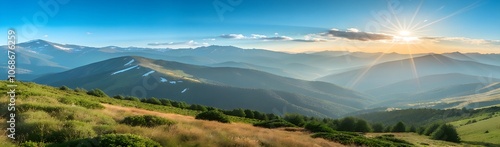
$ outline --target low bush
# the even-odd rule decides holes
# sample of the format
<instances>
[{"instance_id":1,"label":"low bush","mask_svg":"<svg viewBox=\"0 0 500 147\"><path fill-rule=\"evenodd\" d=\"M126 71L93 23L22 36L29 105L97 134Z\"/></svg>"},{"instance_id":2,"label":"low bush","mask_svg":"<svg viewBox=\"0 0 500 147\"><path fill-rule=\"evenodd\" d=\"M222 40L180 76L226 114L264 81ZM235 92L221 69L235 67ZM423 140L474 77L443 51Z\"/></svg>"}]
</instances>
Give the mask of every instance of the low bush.
<instances>
[{"instance_id":1,"label":"low bush","mask_svg":"<svg viewBox=\"0 0 500 147\"><path fill-rule=\"evenodd\" d=\"M461 139L460 138L454 126L447 124L443 124L431 134L431 138L437 140L441 140L453 142L459 143Z\"/></svg>"},{"instance_id":2,"label":"low bush","mask_svg":"<svg viewBox=\"0 0 500 147\"><path fill-rule=\"evenodd\" d=\"M151 140L151 139L140 136L131 134L107 134L98 137L92 138L80 139L59 143L49 145L49 146L58 147L75 146L96 147L151 147L161 147L161 146L158 142Z\"/></svg>"},{"instance_id":3,"label":"low bush","mask_svg":"<svg viewBox=\"0 0 500 147\"><path fill-rule=\"evenodd\" d=\"M75 92L83 93L87 93L87 90L86 89L77 87L77 88L74 89Z\"/></svg>"},{"instance_id":4,"label":"low bush","mask_svg":"<svg viewBox=\"0 0 500 147\"><path fill-rule=\"evenodd\" d=\"M268 128L272 128L289 127L295 127L297 126L293 124L282 119L274 119L272 120L261 122L254 124L254 126Z\"/></svg>"},{"instance_id":5,"label":"low bush","mask_svg":"<svg viewBox=\"0 0 500 147\"><path fill-rule=\"evenodd\" d=\"M114 96L113 97L113 98L121 100L124 100L126 98L121 95L116 95Z\"/></svg>"},{"instance_id":6,"label":"low bush","mask_svg":"<svg viewBox=\"0 0 500 147\"><path fill-rule=\"evenodd\" d=\"M131 116L125 117L122 123L133 126L140 126L149 127L153 127L161 125L172 125L176 123L174 122L161 117L150 115L144 115L142 116Z\"/></svg>"},{"instance_id":7,"label":"low bush","mask_svg":"<svg viewBox=\"0 0 500 147\"><path fill-rule=\"evenodd\" d=\"M20 138L20 142L26 141L43 142L57 142L62 140L60 140L60 136L58 133L61 129L62 124L60 121L54 120L39 120L35 121L32 121L28 123L20 123L17 125L16 132L16 138Z\"/></svg>"},{"instance_id":8,"label":"low bush","mask_svg":"<svg viewBox=\"0 0 500 147\"><path fill-rule=\"evenodd\" d=\"M310 122L306 124L304 128L312 132L334 132L334 130L326 125L327 124L323 124L318 122Z\"/></svg>"},{"instance_id":9,"label":"low bush","mask_svg":"<svg viewBox=\"0 0 500 147\"><path fill-rule=\"evenodd\" d=\"M114 147L162 147L159 143L147 138L136 135L130 134L107 134L96 138L98 141L99 146Z\"/></svg>"},{"instance_id":10,"label":"low bush","mask_svg":"<svg viewBox=\"0 0 500 147\"><path fill-rule=\"evenodd\" d=\"M194 118L199 119L205 120L218 121L224 123L230 123L229 119L226 115L219 111L212 110L210 111L206 111L201 113L195 116L197 117Z\"/></svg>"},{"instance_id":11,"label":"low bush","mask_svg":"<svg viewBox=\"0 0 500 147\"><path fill-rule=\"evenodd\" d=\"M130 96L128 96L123 99L133 101L137 102L140 102L140 99L136 97Z\"/></svg>"},{"instance_id":12,"label":"low bush","mask_svg":"<svg viewBox=\"0 0 500 147\"><path fill-rule=\"evenodd\" d=\"M61 90L72 90L68 87L66 86L62 86L58 88Z\"/></svg>"},{"instance_id":13,"label":"low bush","mask_svg":"<svg viewBox=\"0 0 500 147\"><path fill-rule=\"evenodd\" d=\"M102 109L105 107L98 102L96 102L84 99L79 98L63 97L61 98L59 98L59 102L66 104L81 106L90 109Z\"/></svg>"},{"instance_id":14,"label":"low bush","mask_svg":"<svg viewBox=\"0 0 500 147\"><path fill-rule=\"evenodd\" d=\"M87 92L88 95L91 95L99 97L109 97L108 95L101 90L96 88L97 89L92 89L92 90Z\"/></svg>"},{"instance_id":15,"label":"low bush","mask_svg":"<svg viewBox=\"0 0 500 147\"><path fill-rule=\"evenodd\" d=\"M337 132L327 133L323 132L321 133L317 133L311 136L314 138L323 138L331 141L338 142L345 145L363 146L376 147L380 146L389 147L407 147L414 146L414 145L403 140L400 140L392 137L386 136L385 136L378 138L367 138L362 135L354 133L344 132Z\"/></svg>"},{"instance_id":16,"label":"low bush","mask_svg":"<svg viewBox=\"0 0 500 147\"><path fill-rule=\"evenodd\" d=\"M64 124L61 130L55 133L58 137L57 140L60 140L57 142L64 141L68 141L72 140L79 139L87 138L96 136L96 134L93 129L91 125L89 124L78 121L69 121L65 123Z\"/></svg>"},{"instance_id":17,"label":"low bush","mask_svg":"<svg viewBox=\"0 0 500 147\"><path fill-rule=\"evenodd\" d=\"M397 146L412 146L413 144L405 140L400 139L396 138L395 137L393 134L385 134L387 135L383 135L375 137L377 139L389 141L393 143L397 144Z\"/></svg>"},{"instance_id":18,"label":"low bush","mask_svg":"<svg viewBox=\"0 0 500 147\"><path fill-rule=\"evenodd\" d=\"M153 97L148 99L147 98L146 103L147 103L159 105L162 105L162 102L156 98Z\"/></svg>"}]
</instances>

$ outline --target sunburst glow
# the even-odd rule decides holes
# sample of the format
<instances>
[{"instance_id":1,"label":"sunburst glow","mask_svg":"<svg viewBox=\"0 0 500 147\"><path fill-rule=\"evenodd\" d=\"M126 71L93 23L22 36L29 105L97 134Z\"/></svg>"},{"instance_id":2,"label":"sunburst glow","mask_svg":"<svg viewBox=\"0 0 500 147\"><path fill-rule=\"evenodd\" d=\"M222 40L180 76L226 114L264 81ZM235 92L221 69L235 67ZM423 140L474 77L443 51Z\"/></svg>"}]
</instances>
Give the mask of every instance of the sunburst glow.
<instances>
[{"instance_id":1,"label":"sunburst glow","mask_svg":"<svg viewBox=\"0 0 500 147\"><path fill-rule=\"evenodd\" d=\"M403 30L399 32L399 35L404 36L408 36L412 33L411 32L404 30Z\"/></svg>"}]
</instances>

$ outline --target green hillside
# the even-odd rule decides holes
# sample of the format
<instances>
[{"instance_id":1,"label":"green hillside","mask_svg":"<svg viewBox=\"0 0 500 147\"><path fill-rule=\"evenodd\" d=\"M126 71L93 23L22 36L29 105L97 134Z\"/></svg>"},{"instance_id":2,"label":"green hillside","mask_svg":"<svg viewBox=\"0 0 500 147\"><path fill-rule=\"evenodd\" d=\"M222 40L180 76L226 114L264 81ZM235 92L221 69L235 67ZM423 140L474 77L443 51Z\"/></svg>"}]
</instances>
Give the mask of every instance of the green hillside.
<instances>
[{"instance_id":1,"label":"green hillside","mask_svg":"<svg viewBox=\"0 0 500 147\"><path fill-rule=\"evenodd\" d=\"M106 97L97 97L88 94L99 94L94 91L90 93L82 89L69 89L65 87L58 88L31 83L18 82L16 104L17 126L16 139L13 143L6 135L0 137L0 146L75 146L79 145L88 146L109 146L118 141L128 141L138 146L337 146L352 145L375 146L410 146L417 145L415 139L430 145L452 144L436 140L418 139L426 136L414 137L402 134L393 136L392 133L365 135L361 133L337 131L342 129L342 124L338 127L328 127L344 120L323 119L323 123L319 123L321 119L305 117L300 115L286 115L283 119L289 121L290 126L295 126L294 117L304 119L300 127L270 129L252 126L252 124L262 124L262 127L278 125L276 120L271 121L274 125L260 120L226 115L231 123L223 123L195 119L194 116L203 112L184 108L154 104L150 104L150 101L128 100ZM8 102L7 94L0 101L0 121L6 122L9 118L7 110ZM1 81L0 86L0 91L6 92L8 88L6 81ZM140 119L149 119L153 119L141 123ZM0 128L5 130L7 126L3 124Z\"/></svg>"},{"instance_id":2,"label":"green hillside","mask_svg":"<svg viewBox=\"0 0 500 147\"><path fill-rule=\"evenodd\" d=\"M199 111L156 105L135 101L91 96L83 91L75 90L61 90L57 88L30 83L17 83L16 115L18 120L16 131L16 142L10 143L10 139L3 134L0 138L0 146L4 147L18 145L59 146L72 146L101 139L107 134L127 134L133 134L138 136L127 136L141 140L151 140L158 143L162 146L256 146L260 144L268 146L306 146L311 143L323 146L339 146L339 144L321 139L311 138L309 133L284 131L277 129L268 129L255 127L250 124L259 120L229 116L230 124L225 124L209 121L197 120L192 117L201 112ZM133 126L122 123L127 116L149 115L159 116L173 123L151 127ZM0 121L5 122L8 118L7 113L8 99L4 94L0 99L0 112L3 116ZM0 84L0 89L3 93L7 91L7 83L3 80ZM6 130L7 125L2 125L0 129Z\"/></svg>"},{"instance_id":3,"label":"green hillside","mask_svg":"<svg viewBox=\"0 0 500 147\"><path fill-rule=\"evenodd\" d=\"M492 112L494 113L489 113L470 118L457 121L450 123L457 127L457 130L463 141L478 144L491 145L500 146L500 112Z\"/></svg>"}]
</instances>

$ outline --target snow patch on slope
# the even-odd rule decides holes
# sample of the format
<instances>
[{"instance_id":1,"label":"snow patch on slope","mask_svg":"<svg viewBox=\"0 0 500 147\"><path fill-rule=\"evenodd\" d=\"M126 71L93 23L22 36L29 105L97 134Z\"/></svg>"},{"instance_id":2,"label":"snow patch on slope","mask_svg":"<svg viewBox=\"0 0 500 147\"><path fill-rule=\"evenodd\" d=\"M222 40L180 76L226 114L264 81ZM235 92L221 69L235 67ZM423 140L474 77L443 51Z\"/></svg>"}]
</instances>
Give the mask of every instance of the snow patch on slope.
<instances>
[{"instance_id":1,"label":"snow patch on slope","mask_svg":"<svg viewBox=\"0 0 500 147\"><path fill-rule=\"evenodd\" d=\"M61 46L55 45L53 45L55 48L66 51L72 50L72 48L66 48Z\"/></svg>"},{"instance_id":2,"label":"snow patch on slope","mask_svg":"<svg viewBox=\"0 0 500 147\"><path fill-rule=\"evenodd\" d=\"M127 71L132 69L136 67L138 67L138 65L136 65L122 70L117 71L111 74L112 75L113 75Z\"/></svg>"},{"instance_id":3,"label":"snow patch on slope","mask_svg":"<svg viewBox=\"0 0 500 147\"><path fill-rule=\"evenodd\" d=\"M142 75L144 77L145 77L155 72L154 70L152 71L150 71Z\"/></svg>"},{"instance_id":4,"label":"snow patch on slope","mask_svg":"<svg viewBox=\"0 0 500 147\"><path fill-rule=\"evenodd\" d=\"M164 82L162 83L168 82L168 80L162 77L160 77L160 82Z\"/></svg>"},{"instance_id":5,"label":"snow patch on slope","mask_svg":"<svg viewBox=\"0 0 500 147\"><path fill-rule=\"evenodd\" d=\"M133 59L130 61L123 65L126 66L131 65L135 60Z\"/></svg>"},{"instance_id":6,"label":"snow patch on slope","mask_svg":"<svg viewBox=\"0 0 500 147\"><path fill-rule=\"evenodd\" d=\"M188 89L189 88L186 88L182 90L181 93L185 93Z\"/></svg>"}]
</instances>

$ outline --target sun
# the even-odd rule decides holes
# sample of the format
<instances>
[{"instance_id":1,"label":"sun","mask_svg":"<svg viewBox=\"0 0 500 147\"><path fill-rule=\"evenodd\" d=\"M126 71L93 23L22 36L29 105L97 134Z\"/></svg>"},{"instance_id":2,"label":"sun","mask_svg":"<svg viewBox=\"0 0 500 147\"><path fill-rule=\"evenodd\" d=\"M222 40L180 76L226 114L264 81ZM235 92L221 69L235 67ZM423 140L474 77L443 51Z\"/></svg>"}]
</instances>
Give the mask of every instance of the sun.
<instances>
[{"instance_id":1,"label":"sun","mask_svg":"<svg viewBox=\"0 0 500 147\"><path fill-rule=\"evenodd\" d=\"M411 35L411 32L410 32L406 30L401 30L403 31L399 31L399 35L403 36L407 36Z\"/></svg>"},{"instance_id":2,"label":"sun","mask_svg":"<svg viewBox=\"0 0 500 147\"><path fill-rule=\"evenodd\" d=\"M393 42L402 43L412 43L412 44L419 40L418 37L413 36L411 32L407 30L402 30L397 32L398 35L394 35Z\"/></svg>"}]
</instances>

